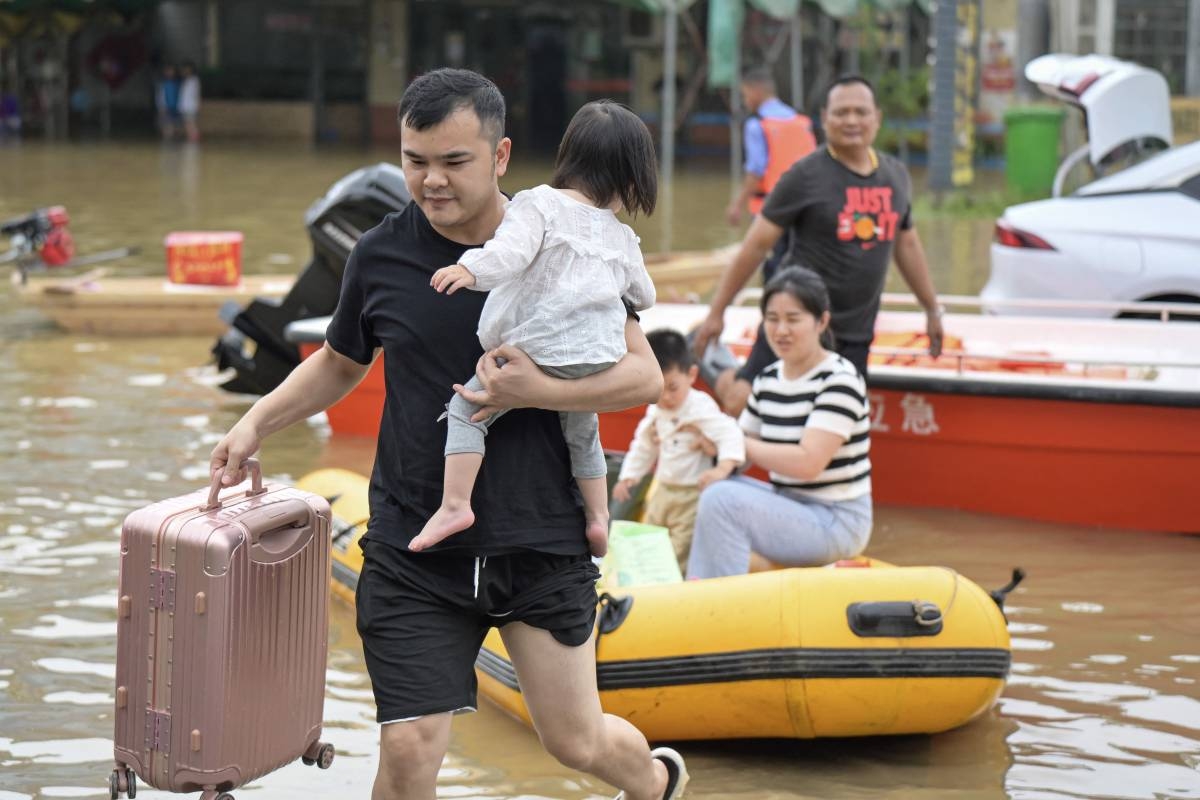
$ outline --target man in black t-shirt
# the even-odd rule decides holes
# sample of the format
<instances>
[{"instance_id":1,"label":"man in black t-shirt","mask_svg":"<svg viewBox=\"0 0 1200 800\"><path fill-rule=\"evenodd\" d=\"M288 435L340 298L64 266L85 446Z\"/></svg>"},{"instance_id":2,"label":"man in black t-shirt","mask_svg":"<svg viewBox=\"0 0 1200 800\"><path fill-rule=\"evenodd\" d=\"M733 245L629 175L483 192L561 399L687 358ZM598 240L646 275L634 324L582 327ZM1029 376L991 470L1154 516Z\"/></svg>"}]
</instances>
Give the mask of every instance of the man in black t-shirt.
<instances>
[{"instance_id":1,"label":"man in black t-shirt","mask_svg":"<svg viewBox=\"0 0 1200 800\"><path fill-rule=\"evenodd\" d=\"M771 191L759 217L753 222L734 261L723 272L711 302L709 315L692 339L698 356L704 357L709 342L718 340L724 326L723 313L785 231L790 233L790 249L780 264L805 266L819 273L829 289L836 349L867 378L867 358L888 268L893 252L899 270L925 311L931 356L940 355L942 338L941 313L922 245L911 219L912 187L908 172L900 161L871 147L882 120L872 86L860 76L846 76L835 81L827 91L821 117L828 143L791 167ZM744 408L754 375L776 360L760 330L754 349L740 370L727 369L719 374L713 387L724 409L735 416Z\"/></svg>"},{"instance_id":2,"label":"man in black t-shirt","mask_svg":"<svg viewBox=\"0 0 1200 800\"><path fill-rule=\"evenodd\" d=\"M616 366L588 377L567 381L550 378L514 347L483 354L476 333L484 292L437 293L429 284L433 273L494 236L508 202L496 183L506 170L512 142L503 136L504 100L492 82L470 71L445 69L423 75L408 86L399 106L404 174L414 202L362 236L348 260L340 299L322 350L305 360L278 388L257 402L214 449L210 466L228 485L242 478L242 462L259 448L263 437L332 405L363 379L376 355L384 354L386 396L370 490L371 513L356 599L358 626L382 728L380 763L374 797L432 798L447 745L452 714L476 707L474 661L487 630L499 625L535 725L547 750L565 763L620 787L628 799L678 798L687 775L675 751L649 749L644 737L625 720L601 713L595 681L595 647L591 645L598 573L588 554L581 509L557 410L615 410L657 400L662 376L635 318L626 323L628 353ZM476 525L419 554L406 548L441 502L446 425L437 421L459 380L478 368L486 393L470 398L486 407L516 408L491 426L488 450L472 498L478 512Z\"/></svg>"}]
</instances>

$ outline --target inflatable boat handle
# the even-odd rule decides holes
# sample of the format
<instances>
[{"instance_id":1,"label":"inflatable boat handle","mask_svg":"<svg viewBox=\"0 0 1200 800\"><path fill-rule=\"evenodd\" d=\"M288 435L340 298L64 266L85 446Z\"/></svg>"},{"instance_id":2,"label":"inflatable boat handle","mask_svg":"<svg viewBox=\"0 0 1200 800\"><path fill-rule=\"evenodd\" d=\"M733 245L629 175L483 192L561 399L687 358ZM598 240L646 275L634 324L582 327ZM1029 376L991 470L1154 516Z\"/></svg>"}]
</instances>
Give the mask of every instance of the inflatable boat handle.
<instances>
[{"instance_id":1,"label":"inflatable boat handle","mask_svg":"<svg viewBox=\"0 0 1200 800\"><path fill-rule=\"evenodd\" d=\"M1003 612L1005 599L1023 580L1026 576L1025 571L1019 567L1013 569L1011 581L1003 587L989 592L990 596Z\"/></svg>"}]
</instances>

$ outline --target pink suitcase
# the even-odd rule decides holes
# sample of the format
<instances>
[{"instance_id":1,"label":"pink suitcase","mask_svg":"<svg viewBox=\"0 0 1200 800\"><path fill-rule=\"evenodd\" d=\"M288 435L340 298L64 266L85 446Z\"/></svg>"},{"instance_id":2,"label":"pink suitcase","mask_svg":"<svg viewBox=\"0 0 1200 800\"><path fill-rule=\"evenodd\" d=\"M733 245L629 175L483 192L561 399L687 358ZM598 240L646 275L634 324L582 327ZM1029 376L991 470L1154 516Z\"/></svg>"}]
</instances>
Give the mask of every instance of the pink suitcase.
<instances>
[{"instance_id":1,"label":"pink suitcase","mask_svg":"<svg viewBox=\"0 0 1200 800\"><path fill-rule=\"evenodd\" d=\"M110 797L135 796L137 776L155 788L178 792L202 791L201 800L233 800L227 792L299 758L327 769L333 758L333 748L321 741L327 646L331 512L325 498L283 485L263 485L258 461L248 460L252 489L227 490L219 498L219 486L153 504L130 514L122 525L119 587L114 748L116 767L110 777Z\"/></svg>"}]
</instances>

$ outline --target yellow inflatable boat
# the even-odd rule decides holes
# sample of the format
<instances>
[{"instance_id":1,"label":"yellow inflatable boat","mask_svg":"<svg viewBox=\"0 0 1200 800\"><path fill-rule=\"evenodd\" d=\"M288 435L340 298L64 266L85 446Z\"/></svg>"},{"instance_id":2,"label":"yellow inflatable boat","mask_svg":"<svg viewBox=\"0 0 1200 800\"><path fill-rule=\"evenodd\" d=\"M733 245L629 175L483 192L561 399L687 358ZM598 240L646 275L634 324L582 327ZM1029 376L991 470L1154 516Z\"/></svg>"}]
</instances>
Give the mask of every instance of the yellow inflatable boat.
<instances>
[{"instance_id":1,"label":"yellow inflatable boat","mask_svg":"<svg viewBox=\"0 0 1200 800\"><path fill-rule=\"evenodd\" d=\"M630 720L651 740L721 739L771 737L807 738L932 733L958 727L990 708L1004 687L1011 661L1008 631L997 601L970 580L942 567L894 567L864 558L840 566L781 570L720 579L612 590L602 595L597 634L597 677L604 710ZM303 477L298 486L330 498L335 516L334 593L352 602L362 555L356 544L367 520L367 479L350 471L324 470ZM529 723L516 675L497 631L490 632L475 664L481 693L506 710Z\"/></svg>"}]
</instances>

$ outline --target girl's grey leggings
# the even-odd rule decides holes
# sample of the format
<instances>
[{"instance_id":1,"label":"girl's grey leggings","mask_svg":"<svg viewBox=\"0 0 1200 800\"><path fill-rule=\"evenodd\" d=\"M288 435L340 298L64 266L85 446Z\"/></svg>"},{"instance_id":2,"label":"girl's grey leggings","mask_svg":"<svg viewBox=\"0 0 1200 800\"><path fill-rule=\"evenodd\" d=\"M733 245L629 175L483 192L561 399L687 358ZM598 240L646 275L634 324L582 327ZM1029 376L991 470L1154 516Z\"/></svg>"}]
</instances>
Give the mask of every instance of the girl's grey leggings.
<instances>
[{"instance_id":1,"label":"girl's grey leggings","mask_svg":"<svg viewBox=\"0 0 1200 800\"><path fill-rule=\"evenodd\" d=\"M570 457L573 477L580 480L607 476L607 464L599 438L597 414L588 412L560 412L560 421ZM461 453L485 454L485 438L489 427L504 414L504 410L481 422L472 422L471 417L481 408L456 393L451 399L447 409L448 428L445 455ZM571 365L562 367L541 367L542 371L555 377L573 379L587 376L611 367L612 363L599 364ZM484 387L477 377L472 377L465 385L470 391L481 391Z\"/></svg>"}]
</instances>

